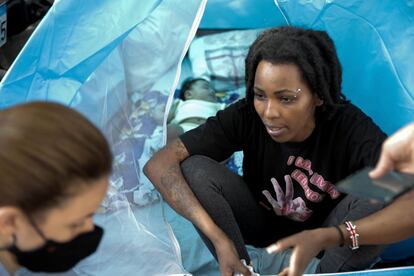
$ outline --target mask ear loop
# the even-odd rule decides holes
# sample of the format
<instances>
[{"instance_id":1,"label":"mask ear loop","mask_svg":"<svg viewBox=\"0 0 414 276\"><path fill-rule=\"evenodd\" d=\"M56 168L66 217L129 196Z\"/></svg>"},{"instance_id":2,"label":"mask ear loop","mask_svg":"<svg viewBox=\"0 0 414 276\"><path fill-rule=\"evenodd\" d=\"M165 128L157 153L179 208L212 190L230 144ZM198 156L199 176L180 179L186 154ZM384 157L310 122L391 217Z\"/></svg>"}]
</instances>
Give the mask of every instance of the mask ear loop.
<instances>
[{"instance_id":1,"label":"mask ear loop","mask_svg":"<svg viewBox=\"0 0 414 276\"><path fill-rule=\"evenodd\" d=\"M31 217L27 215L28 220L29 222L35 230L41 237L45 242L48 242L48 240L40 229Z\"/></svg>"},{"instance_id":2,"label":"mask ear loop","mask_svg":"<svg viewBox=\"0 0 414 276\"><path fill-rule=\"evenodd\" d=\"M10 245L2 247L0 247L0 251L5 250L7 250L14 246L15 246L17 238L16 240L16 238L15 234L12 234L12 243Z\"/></svg>"},{"instance_id":3,"label":"mask ear loop","mask_svg":"<svg viewBox=\"0 0 414 276\"><path fill-rule=\"evenodd\" d=\"M29 222L35 230L41 237L45 242L48 242L48 240L37 225L36 224L33 219L29 216L27 216ZM11 245L6 246L2 247L0 247L0 251L5 250L7 250L14 246L15 246L16 242L17 239L15 234L13 234L12 237L13 239Z\"/></svg>"}]
</instances>

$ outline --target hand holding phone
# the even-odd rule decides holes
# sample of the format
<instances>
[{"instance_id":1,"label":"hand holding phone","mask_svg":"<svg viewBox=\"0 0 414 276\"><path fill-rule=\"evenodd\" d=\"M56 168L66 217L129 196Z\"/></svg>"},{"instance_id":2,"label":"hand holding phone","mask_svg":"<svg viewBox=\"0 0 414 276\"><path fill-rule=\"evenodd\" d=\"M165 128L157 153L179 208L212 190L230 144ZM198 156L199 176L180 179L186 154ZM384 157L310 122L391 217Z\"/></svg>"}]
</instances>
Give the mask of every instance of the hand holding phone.
<instances>
[{"instance_id":1,"label":"hand holding phone","mask_svg":"<svg viewBox=\"0 0 414 276\"><path fill-rule=\"evenodd\" d=\"M378 179L371 179L368 174L373 169L368 167L367 167L349 176L337 184L338 190L345 193L354 195L363 198L370 199L381 202L388 203L392 201L399 196L411 190L414 186L414 175L392 171L388 173L384 176Z\"/></svg>"}]
</instances>

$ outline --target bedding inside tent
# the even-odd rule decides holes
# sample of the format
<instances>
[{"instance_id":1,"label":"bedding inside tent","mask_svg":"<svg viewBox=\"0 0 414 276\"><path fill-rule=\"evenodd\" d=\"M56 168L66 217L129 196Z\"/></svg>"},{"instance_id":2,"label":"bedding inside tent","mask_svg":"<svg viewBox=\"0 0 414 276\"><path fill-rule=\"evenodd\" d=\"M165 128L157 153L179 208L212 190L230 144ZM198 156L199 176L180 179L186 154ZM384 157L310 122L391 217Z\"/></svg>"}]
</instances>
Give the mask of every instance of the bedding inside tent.
<instances>
[{"instance_id":1,"label":"bedding inside tent","mask_svg":"<svg viewBox=\"0 0 414 276\"><path fill-rule=\"evenodd\" d=\"M57 101L82 112L103 131L111 145L114 156L114 169L111 178L111 187L95 218L96 223L106 228L104 238L96 253L83 261L65 275L218 275L218 266L190 223L172 211L142 172L145 162L166 143L167 116L183 81L189 77L208 79L216 89L219 102L229 104L244 97L244 58L251 43L262 30L273 26L288 25L310 27L327 31L334 40L343 69L343 91L346 96L372 118L389 135L414 119L414 80L411 75L414 41L414 4L409 0L390 3L385 1L339 0L290 1L206 0L179 1L175 0L91 0L86 1L62 0L56 1L27 43L0 84L0 107L5 108L22 102L38 100ZM288 261L289 252L284 252L277 262L262 249L249 247L256 270L263 275L276 274ZM391 246L384 258L390 255L401 260L412 257L413 240ZM230 169L242 175L242 154L238 153L226 162ZM413 272L414 268L408 267L398 270L399 275ZM383 276L397 271L392 269L374 272ZM20 275L39 275L21 269ZM312 262L309 271L317 264Z\"/></svg>"}]
</instances>

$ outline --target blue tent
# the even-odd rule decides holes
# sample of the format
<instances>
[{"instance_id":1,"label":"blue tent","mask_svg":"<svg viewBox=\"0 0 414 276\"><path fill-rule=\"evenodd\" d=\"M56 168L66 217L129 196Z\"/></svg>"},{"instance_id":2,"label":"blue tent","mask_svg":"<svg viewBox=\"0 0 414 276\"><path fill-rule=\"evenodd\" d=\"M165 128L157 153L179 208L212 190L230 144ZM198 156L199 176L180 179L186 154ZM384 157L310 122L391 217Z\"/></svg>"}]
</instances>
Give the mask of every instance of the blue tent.
<instances>
[{"instance_id":1,"label":"blue tent","mask_svg":"<svg viewBox=\"0 0 414 276\"><path fill-rule=\"evenodd\" d=\"M223 102L237 98L243 88L243 58L249 44L263 28L281 25L305 26L327 31L335 42L343 69L343 91L348 98L367 113L388 135L414 119L414 79L411 74L414 44L414 5L412 1L336 0L278 0L249 1L245 0L116 0L90 0L86 1L60 0L55 3L33 34L0 84L0 107L5 108L22 102L38 100L58 101L80 111L99 127L110 141L115 158L114 172L111 178L111 187L101 209L94 219L106 229L105 237L96 254L83 261L67 275L183 275L188 272L197 275L217 275L217 265L189 222L178 216L165 203L142 172L142 167L155 151L165 144L165 125L174 94L181 81L188 76L201 76L216 80L224 93ZM274 273L277 266L263 251L249 247L249 252L258 263L262 273ZM409 251L397 244L385 257L408 258L414 246L408 240ZM211 63L204 53L221 53L225 52L225 59ZM233 166L238 166L236 157Z\"/></svg>"}]
</instances>

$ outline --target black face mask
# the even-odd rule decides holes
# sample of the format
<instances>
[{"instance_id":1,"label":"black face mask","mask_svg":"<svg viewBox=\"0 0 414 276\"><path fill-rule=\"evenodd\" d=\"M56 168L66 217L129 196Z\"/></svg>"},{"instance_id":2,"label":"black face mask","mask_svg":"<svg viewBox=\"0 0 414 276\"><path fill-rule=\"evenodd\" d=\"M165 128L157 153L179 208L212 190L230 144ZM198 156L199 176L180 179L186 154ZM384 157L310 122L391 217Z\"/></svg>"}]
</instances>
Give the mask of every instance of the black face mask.
<instances>
[{"instance_id":1,"label":"black face mask","mask_svg":"<svg viewBox=\"0 0 414 276\"><path fill-rule=\"evenodd\" d=\"M68 270L75 266L80 261L95 252L100 242L103 235L103 229L96 225L93 231L79 235L69 242L61 243L53 241L47 239L34 223L34 227L39 234L45 239L46 243L41 247L37 249L29 251L22 251L13 244L8 250L16 257L18 264L34 272L63 272Z\"/></svg>"}]
</instances>

